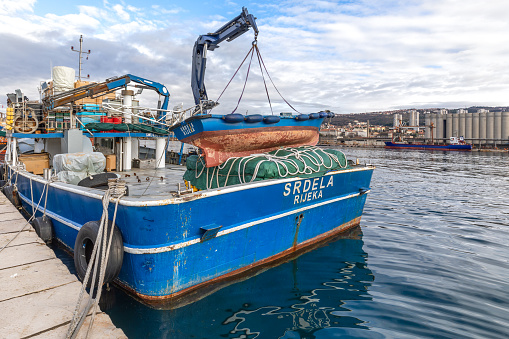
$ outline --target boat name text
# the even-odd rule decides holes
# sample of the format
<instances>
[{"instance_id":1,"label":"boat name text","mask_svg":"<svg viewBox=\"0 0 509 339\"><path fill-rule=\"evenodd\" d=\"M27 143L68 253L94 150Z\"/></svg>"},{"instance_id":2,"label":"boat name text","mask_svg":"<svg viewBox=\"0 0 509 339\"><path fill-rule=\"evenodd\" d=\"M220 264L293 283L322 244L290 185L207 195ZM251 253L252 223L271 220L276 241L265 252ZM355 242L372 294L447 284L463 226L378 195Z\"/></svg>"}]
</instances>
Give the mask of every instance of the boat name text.
<instances>
[{"instance_id":1,"label":"boat name text","mask_svg":"<svg viewBox=\"0 0 509 339\"><path fill-rule=\"evenodd\" d=\"M188 135L194 132L195 132L195 130L193 124L184 124L186 125L181 125L180 128L181 132L185 135Z\"/></svg>"},{"instance_id":2,"label":"boat name text","mask_svg":"<svg viewBox=\"0 0 509 339\"><path fill-rule=\"evenodd\" d=\"M283 195L286 196L293 195L293 200L294 204L297 204L317 199L322 198L322 189L326 188L333 185L333 176L330 176L327 183L325 185L324 178L326 182L328 180L324 177L311 179L307 179L302 181L298 181L292 182L285 184Z\"/></svg>"}]
</instances>

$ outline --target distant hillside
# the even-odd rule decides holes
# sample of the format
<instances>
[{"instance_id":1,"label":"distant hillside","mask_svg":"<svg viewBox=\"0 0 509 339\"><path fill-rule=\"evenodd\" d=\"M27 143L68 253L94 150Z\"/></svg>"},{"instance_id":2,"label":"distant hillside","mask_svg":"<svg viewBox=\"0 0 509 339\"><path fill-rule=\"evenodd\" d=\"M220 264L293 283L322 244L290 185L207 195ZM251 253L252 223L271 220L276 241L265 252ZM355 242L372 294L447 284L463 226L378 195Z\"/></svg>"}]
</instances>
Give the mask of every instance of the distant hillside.
<instances>
[{"instance_id":1,"label":"distant hillside","mask_svg":"<svg viewBox=\"0 0 509 339\"><path fill-rule=\"evenodd\" d=\"M338 126L342 126L347 125L355 120L362 122L366 122L369 120L370 125L392 126L393 122L393 114L371 113L358 113L356 114L336 114L334 118L332 118L331 123ZM403 119L408 119L407 114L403 114Z\"/></svg>"},{"instance_id":2,"label":"distant hillside","mask_svg":"<svg viewBox=\"0 0 509 339\"><path fill-rule=\"evenodd\" d=\"M331 123L338 126L344 126L354 122L356 120L360 122L366 122L369 120L370 125L392 126L393 122L393 116L395 113L402 114L402 120L408 122L409 120L409 114L406 112L409 110L403 110L387 112L356 113L342 114L338 114L332 119ZM492 112L509 111L509 107L500 107L478 106L468 107L467 109L469 113L474 113L478 111L478 109L486 109ZM424 112L432 112L438 110L438 108L429 108L427 109L416 109L420 114L420 125L424 125ZM449 113L457 113L459 109L448 109Z\"/></svg>"}]
</instances>

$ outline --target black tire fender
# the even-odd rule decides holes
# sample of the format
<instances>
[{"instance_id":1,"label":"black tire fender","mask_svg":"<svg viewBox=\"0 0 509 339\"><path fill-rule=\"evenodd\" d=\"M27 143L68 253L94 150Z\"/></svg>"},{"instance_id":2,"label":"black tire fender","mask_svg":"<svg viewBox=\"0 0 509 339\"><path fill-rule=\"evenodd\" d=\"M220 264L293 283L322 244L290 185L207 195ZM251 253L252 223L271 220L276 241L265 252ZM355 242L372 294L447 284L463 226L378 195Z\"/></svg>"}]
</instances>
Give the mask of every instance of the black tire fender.
<instances>
[{"instance_id":1,"label":"black tire fender","mask_svg":"<svg viewBox=\"0 0 509 339\"><path fill-rule=\"evenodd\" d=\"M38 217L36 218L32 221L32 225L35 230L37 234L44 242L49 243L52 241L53 235L53 226L52 222L50 218L46 216L41 216L43 217Z\"/></svg>"},{"instance_id":2,"label":"black tire fender","mask_svg":"<svg viewBox=\"0 0 509 339\"><path fill-rule=\"evenodd\" d=\"M75 242L74 251L74 262L78 277L82 281L84 279L97 237L100 225L100 221L89 221L83 225L79 231ZM122 234L116 225L112 225L112 221L108 220L108 232L107 236L109 237L111 230L113 230L112 242L109 255L108 261L105 272L104 283L108 283L114 280L119 275L123 261L123 251L124 253ZM88 284L89 287L91 284L93 274L91 272ZM99 279L99 274L97 274L96 285ZM101 257L101 253L99 253L99 258Z\"/></svg>"}]
</instances>

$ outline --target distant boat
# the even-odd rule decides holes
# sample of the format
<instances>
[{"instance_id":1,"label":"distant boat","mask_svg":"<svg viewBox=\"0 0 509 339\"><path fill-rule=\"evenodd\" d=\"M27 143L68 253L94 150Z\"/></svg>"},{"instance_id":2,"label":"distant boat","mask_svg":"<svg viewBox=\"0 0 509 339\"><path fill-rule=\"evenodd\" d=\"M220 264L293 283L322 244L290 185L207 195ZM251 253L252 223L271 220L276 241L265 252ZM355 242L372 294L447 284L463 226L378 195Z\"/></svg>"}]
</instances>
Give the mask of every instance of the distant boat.
<instances>
[{"instance_id":1,"label":"distant boat","mask_svg":"<svg viewBox=\"0 0 509 339\"><path fill-rule=\"evenodd\" d=\"M425 144L419 143L397 142L385 142L385 149L407 149L430 150L453 151L472 151L472 144L467 144L463 142L462 138L459 139L451 136L451 144Z\"/></svg>"}]
</instances>

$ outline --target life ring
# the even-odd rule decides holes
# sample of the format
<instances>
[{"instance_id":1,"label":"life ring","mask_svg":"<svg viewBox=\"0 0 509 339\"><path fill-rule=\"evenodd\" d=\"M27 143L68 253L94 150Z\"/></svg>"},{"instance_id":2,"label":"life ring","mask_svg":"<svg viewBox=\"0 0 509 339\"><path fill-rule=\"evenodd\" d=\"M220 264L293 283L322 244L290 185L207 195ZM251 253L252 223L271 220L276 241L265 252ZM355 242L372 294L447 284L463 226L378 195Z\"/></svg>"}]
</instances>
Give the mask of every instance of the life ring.
<instances>
[{"instance_id":1,"label":"life ring","mask_svg":"<svg viewBox=\"0 0 509 339\"><path fill-rule=\"evenodd\" d=\"M74 262L77 274L80 280L83 281L89 264L98 233L100 224L100 221L89 221L83 225L79 231L75 242L74 251ZM113 281L119 274L122 266L124 250L122 236L120 231L115 224L112 228L112 223L109 219L107 237L109 238L110 233L113 228L112 241L109 254L108 262L105 269L104 284ZM92 278L93 274L90 274L89 280L87 286L91 285ZM99 274L96 275L96 286L99 279ZM99 257L101 257L101 253L99 253Z\"/></svg>"},{"instance_id":2,"label":"life ring","mask_svg":"<svg viewBox=\"0 0 509 339\"><path fill-rule=\"evenodd\" d=\"M52 222L50 218L46 216L41 216L43 217L39 217L35 218L32 222L32 225L36 232L36 233L44 242L49 243L52 241L53 235L53 226Z\"/></svg>"}]
</instances>

